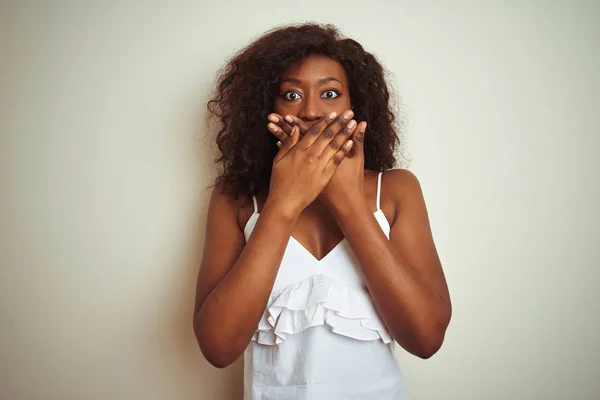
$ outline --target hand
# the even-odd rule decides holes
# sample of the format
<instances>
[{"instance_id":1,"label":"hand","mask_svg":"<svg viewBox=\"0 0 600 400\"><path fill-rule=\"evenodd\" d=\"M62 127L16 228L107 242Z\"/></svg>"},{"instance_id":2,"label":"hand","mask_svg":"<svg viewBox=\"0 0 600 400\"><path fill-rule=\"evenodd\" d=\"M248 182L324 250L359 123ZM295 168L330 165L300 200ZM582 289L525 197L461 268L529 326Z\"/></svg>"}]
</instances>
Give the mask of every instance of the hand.
<instances>
[{"instance_id":1,"label":"hand","mask_svg":"<svg viewBox=\"0 0 600 400\"><path fill-rule=\"evenodd\" d=\"M292 127L289 135L284 133L281 129L273 129L273 124L269 124L269 128L280 140L279 151L274 159L269 194L267 202L275 205L284 209L285 214L291 218L295 218L321 193L354 143L350 139L353 131L347 122L351 117L352 113L345 113L336 118L336 114L332 113L315 125L306 130L305 134L300 139L300 128L296 126Z\"/></svg>"},{"instance_id":2,"label":"hand","mask_svg":"<svg viewBox=\"0 0 600 400\"><path fill-rule=\"evenodd\" d=\"M321 200L330 207L337 202L343 202L349 199L358 198L355 196L364 196L364 136L366 129L367 123L363 121L358 124L355 128L350 128L352 132L353 148L333 174L332 178L318 197ZM284 118L277 114L269 114L268 119L271 123L268 124L268 129L278 138L287 138L293 127L298 127L302 136L311 128L304 121L289 115Z\"/></svg>"}]
</instances>

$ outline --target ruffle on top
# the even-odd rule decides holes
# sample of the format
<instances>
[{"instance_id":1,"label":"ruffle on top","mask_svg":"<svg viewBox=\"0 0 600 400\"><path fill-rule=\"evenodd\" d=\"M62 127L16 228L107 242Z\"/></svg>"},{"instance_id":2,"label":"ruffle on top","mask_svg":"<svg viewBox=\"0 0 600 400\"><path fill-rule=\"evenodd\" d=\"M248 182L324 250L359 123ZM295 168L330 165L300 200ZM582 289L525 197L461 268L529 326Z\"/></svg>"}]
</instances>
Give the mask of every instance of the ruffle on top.
<instances>
[{"instance_id":1,"label":"ruffle on top","mask_svg":"<svg viewBox=\"0 0 600 400\"><path fill-rule=\"evenodd\" d=\"M392 342L392 338L378 316L368 292L351 289L324 275L318 274L271 294L269 301L252 339L262 345L277 345L285 341L288 336L300 333L309 328L321 325L327 325L332 328L333 333L363 341L381 340L387 344Z\"/></svg>"}]
</instances>

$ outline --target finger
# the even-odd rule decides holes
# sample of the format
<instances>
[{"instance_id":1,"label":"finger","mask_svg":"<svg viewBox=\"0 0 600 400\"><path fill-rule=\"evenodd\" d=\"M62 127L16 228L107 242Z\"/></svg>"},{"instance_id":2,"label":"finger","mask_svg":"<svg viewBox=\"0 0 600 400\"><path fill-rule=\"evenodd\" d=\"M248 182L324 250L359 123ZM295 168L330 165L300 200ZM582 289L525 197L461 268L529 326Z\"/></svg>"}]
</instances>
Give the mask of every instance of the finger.
<instances>
[{"instance_id":1,"label":"finger","mask_svg":"<svg viewBox=\"0 0 600 400\"><path fill-rule=\"evenodd\" d=\"M293 136L290 137L291 146L293 147L294 146L299 142L300 136L300 131L299 127L296 126L292 128ZM297 129L294 129L295 128Z\"/></svg>"},{"instance_id":2,"label":"finger","mask_svg":"<svg viewBox=\"0 0 600 400\"><path fill-rule=\"evenodd\" d=\"M280 141L283 142L288 136L289 135L280 128L280 127L275 124L271 122L269 122L267 126L268 130Z\"/></svg>"},{"instance_id":3,"label":"finger","mask_svg":"<svg viewBox=\"0 0 600 400\"><path fill-rule=\"evenodd\" d=\"M346 125L350 120L352 118L353 114L352 110L346 110L346 111L333 120L322 132L317 138L312 146L317 154L322 154L323 152L340 131L343 131L346 140L350 138L348 129ZM308 131L311 132L312 128Z\"/></svg>"},{"instance_id":4,"label":"finger","mask_svg":"<svg viewBox=\"0 0 600 400\"><path fill-rule=\"evenodd\" d=\"M310 129L310 126L306 123L300 119L291 115L287 115L284 120L291 126L298 126L300 129L300 134L303 135Z\"/></svg>"},{"instance_id":5,"label":"finger","mask_svg":"<svg viewBox=\"0 0 600 400\"><path fill-rule=\"evenodd\" d=\"M334 120L338 113L332 112L316 124L311 127L307 130L303 136L300 141L302 143L302 147L307 149L316 141L318 137L325 128Z\"/></svg>"},{"instance_id":6,"label":"finger","mask_svg":"<svg viewBox=\"0 0 600 400\"><path fill-rule=\"evenodd\" d=\"M330 159L325 168L326 170L330 171L334 171L337 167L343 160L348 154L351 150L354 144L352 140L347 140L344 144Z\"/></svg>"},{"instance_id":7,"label":"finger","mask_svg":"<svg viewBox=\"0 0 600 400\"><path fill-rule=\"evenodd\" d=\"M317 138L312 147L316 150L318 154L321 154L327 147L341 130L343 134L348 140L350 138L349 129L346 125L350 120L354 114L351 110L346 110L334 120L324 129L322 134ZM345 141L343 139L342 143Z\"/></svg>"},{"instance_id":8,"label":"finger","mask_svg":"<svg viewBox=\"0 0 600 400\"><path fill-rule=\"evenodd\" d=\"M321 136L321 133L333 123L336 119L337 113L335 112L331 112L327 116L317 123L309 128L301 139L302 147L306 149L310 148ZM323 145L319 148L315 148L315 153L318 154L322 153ZM333 131L329 131L328 130L329 134Z\"/></svg>"},{"instance_id":9,"label":"finger","mask_svg":"<svg viewBox=\"0 0 600 400\"><path fill-rule=\"evenodd\" d=\"M274 113L273 113L268 116L268 121L269 121L275 124L287 134L289 135L290 134L292 129L292 125L288 124L281 115Z\"/></svg>"},{"instance_id":10,"label":"finger","mask_svg":"<svg viewBox=\"0 0 600 400\"><path fill-rule=\"evenodd\" d=\"M367 122L363 121L359 123L352 136L352 140L356 143L355 144L350 155L352 157L356 155L364 153L364 141L367 124Z\"/></svg>"},{"instance_id":11,"label":"finger","mask_svg":"<svg viewBox=\"0 0 600 400\"><path fill-rule=\"evenodd\" d=\"M355 120L351 120L350 122L346 124L334 138L334 139L330 141L321 154L322 158L328 159L332 157L347 141L353 139L353 136L357 130L358 126ZM354 153L350 153L349 156L350 156Z\"/></svg>"},{"instance_id":12,"label":"finger","mask_svg":"<svg viewBox=\"0 0 600 400\"><path fill-rule=\"evenodd\" d=\"M282 142L278 142L279 151L276 156L274 162L277 162L283 158L295 145L298 141L299 133L299 127L293 127L290 136Z\"/></svg>"}]
</instances>

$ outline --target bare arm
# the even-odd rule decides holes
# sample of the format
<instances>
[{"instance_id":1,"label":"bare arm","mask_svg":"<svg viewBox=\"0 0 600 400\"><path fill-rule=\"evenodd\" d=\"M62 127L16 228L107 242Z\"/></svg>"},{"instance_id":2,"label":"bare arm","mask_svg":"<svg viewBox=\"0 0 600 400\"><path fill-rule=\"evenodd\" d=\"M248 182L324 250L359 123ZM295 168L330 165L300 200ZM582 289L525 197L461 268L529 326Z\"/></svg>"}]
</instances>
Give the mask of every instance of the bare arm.
<instances>
[{"instance_id":1,"label":"bare arm","mask_svg":"<svg viewBox=\"0 0 600 400\"><path fill-rule=\"evenodd\" d=\"M405 170L394 170L385 174L389 183L386 188L394 198L396 209L395 218L391 226L390 241L385 237L364 199L358 198L334 211L339 223L359 262L368 288L378 311L395 340L408 351L422 358L431 357L441 347L451 314L451 306L449 294L439 258L432 237L427 212L418 180L413 174Z\"/></svg>"},{"instance_id":2,"label":"bare arm","mask_svg":"<svg viewBox=\"0 0 600 400\"><path fill-rule=\"evenodd\" d=\"M252 338L269 298L284 251L296 221L285 216L275 206L267 201L255 228L247 244L237 222L238 205L220 191L220 187L215 187L210 201L203 256L198 278L194 317L194 330L201 349L207 360L216 367L225 367L237 359L243 352Z\"/></svg>"}]
</instances>

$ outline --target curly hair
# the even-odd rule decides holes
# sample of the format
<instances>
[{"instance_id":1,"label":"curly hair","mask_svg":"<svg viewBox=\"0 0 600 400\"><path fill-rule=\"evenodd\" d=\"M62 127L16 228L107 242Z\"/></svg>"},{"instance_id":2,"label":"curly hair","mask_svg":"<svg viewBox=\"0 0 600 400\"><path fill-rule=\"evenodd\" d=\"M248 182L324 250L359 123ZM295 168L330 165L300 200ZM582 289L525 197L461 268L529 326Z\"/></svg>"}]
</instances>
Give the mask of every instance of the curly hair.
<instances>
[{"instance_id":1,"label":"curly hair","mask_svg":"<svg viewBox=\"0 0 600 400\"><path fill-rule=\"evenodd\" d=\"M348 78L351 104L357 121L366 120L370 131L365 137L364 147L365 169L380 171L391 169L396 163L395 152L400 140L395 124L395 115L390 105L390 92L384 78L384 69L374 56L368 52L356 41L342 36L333 25L304 24L279 28L268 32L233 57L220 72L212 99L208 102L209 118L216 118L220 123L215 140L221 155L214 161L223 165L215 184L222 186L224 192L237 199L242 196L253 195L269 187L273 160L278 150L276 145L277 139L267 131L267 116L273 111L274 97L279 84L280 75L289 67L311 55L323 55L335 60L341 64Z\"/></svg>"}]
</instances>

